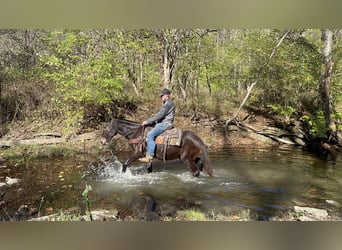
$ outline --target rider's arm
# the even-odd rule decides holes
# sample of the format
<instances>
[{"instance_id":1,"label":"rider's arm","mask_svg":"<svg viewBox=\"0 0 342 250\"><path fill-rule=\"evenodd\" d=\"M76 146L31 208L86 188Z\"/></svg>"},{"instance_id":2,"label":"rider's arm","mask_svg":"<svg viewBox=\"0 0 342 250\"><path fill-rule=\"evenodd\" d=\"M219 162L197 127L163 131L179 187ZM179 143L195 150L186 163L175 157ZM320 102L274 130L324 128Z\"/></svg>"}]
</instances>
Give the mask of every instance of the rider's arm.
<instances>
[{"instance_id":1,"label":"rider's arm","mask_svg":"<svg viewBox=\"0 0 342 250\"><path fill-rule=\"evenodd\" d=\"M166 116L168 113L173 107L172 102L170 102L166 101L162 106L158 113L148 120L147 119L147 124L149 124L149 125L159 121L166 117Z\"/></svg>"}]
</instances>

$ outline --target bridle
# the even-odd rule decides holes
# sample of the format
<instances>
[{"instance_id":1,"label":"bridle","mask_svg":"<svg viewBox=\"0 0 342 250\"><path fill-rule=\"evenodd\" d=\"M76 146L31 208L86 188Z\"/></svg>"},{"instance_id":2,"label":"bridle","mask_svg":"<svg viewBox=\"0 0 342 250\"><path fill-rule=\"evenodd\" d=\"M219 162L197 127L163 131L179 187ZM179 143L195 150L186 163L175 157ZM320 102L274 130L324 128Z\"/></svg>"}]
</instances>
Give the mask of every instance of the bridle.
<instances>
[{"instance_id":1,"label":"bridle","mask_svg":"<svg viewBox=\"0 0 342 250\"><path fill-rule=\"evenodd\" d=\"M128 143L131 145L134 144L138 144L140 152L142 152L145 140L146 139L144 135L145 130L145 126L143 126L142 130L141 135L135 138L128 139Z\"/></svg>"}]
</instances>

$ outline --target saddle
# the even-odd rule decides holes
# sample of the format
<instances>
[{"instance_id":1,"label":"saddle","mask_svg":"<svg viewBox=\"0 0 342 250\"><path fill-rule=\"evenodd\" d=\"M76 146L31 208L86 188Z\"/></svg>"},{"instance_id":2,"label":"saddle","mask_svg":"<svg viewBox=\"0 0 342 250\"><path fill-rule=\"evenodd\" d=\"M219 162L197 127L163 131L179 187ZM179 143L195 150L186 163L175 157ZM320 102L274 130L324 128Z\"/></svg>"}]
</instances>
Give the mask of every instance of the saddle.
<instances>
[{"instance_id":1,"label":"saddle","mask_svg":"<svg viewBox=\"0 0 342 250\"><path fill-rule=\"evenodd\" d=\"M175 128L171 128L163 132L163 133L156 137L155 141L157 145L161 145L162 146L163 158L164 163L166 160L166 155L168 147L169 146L176 146L180 147L181 146L182 130L180 129ZM153 128L149 128L145 130L144 138L145 137L146 139L147 133Z\"/></svg>"},{"instance_id":2,"label":"saddle","mask_svg":"<svg viewBox=\"0 0 342 250\"><path fill-rule=\"evenodd\" d=\"M156 144L163 145L167 145L178 146L178 148L181 144L182 135L182 131L181 129L173 128L165 131L161 134L155 139L156 143Z\"/></svg>"},{"instance_id":3,"label":"saddle","mask_svg":"<svg viewBox=\"0 0 342 250\"><path fill-rule=\"evenodd\" d=\"M156 137L155 141L157 145L164 145L181 146L182 130L180 129L174 128L164 131L163 133ZM147 134L152 128L147 128L145 131L144 137L146 138Z\"/></svg>"}]
</instances>

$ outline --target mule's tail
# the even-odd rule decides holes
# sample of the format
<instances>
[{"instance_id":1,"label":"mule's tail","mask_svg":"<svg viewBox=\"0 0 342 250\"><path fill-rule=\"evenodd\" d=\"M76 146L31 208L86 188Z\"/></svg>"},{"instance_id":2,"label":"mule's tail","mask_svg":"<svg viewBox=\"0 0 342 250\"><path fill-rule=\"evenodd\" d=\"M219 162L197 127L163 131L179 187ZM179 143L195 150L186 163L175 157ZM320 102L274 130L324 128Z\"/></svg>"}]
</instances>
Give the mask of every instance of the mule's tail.
<instances>
[{"instance_id":1,"label":"mule's tail","mask_svg":"<svg viewBox=\"0 0 342 250\"><path fill-rule=\"evenodd\" d=\"M208 154L207 147L201 138L194 134L197 138L197 140L196 141L201 150L203 154L203 158L204 162L203 161L204 167L204 168L207 174L211 177L213 176L213 167Z\"/></svg>"}]
</instances>

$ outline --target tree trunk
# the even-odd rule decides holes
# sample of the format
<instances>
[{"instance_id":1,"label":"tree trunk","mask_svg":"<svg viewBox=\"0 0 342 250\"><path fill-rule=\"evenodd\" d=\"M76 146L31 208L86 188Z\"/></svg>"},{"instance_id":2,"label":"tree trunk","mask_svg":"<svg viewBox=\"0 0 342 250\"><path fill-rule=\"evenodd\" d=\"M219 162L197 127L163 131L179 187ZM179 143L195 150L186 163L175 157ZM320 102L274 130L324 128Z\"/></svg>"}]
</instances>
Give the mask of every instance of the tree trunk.
<instances>
[{"instance_id":1,"label":"tree trunk","mask_svg":"<svg viewBox=\"0 0 342 250\"><path fill-rule=\"evenodd\" d=\"M332 110L331 106L330 93L331 83L332 61L331 55L332 51L333 43L333 34L331 30L325 29L322 32L322 39L323 45L322 50L323 62L322 79L320 85L321 99L322 105L322 109L324 113L327 127L327 131L329 139L334 134L335 130L335 125L332 119L331 114L331 110Z\"/></svg>"},{"instance_id":2,"label":"tree trunk","mask_svg":"<svg viewBox=\"0 0 342 250\"><path fill-rule=\"evenodd\" d=\"M162 61L163 69L163 83L165 87L170 87L171 82L172 83L174 71L176 66L177 62L178 51L181 44L181 41L184 35L184 30L172 29L170 30L162 31L158 36L162 43L163 47L163 57Z\"/></svg>"},{"instance_id":3,"label":"tree trunk","mask_svg":"<svg viewBox=\"0 0 342 250\"><path fill-rule=\"evenodd\" d=\"M165 86L167 86L169 85L171 76L170 75L169 59L169 55L168 50L169 44L167 39L165 35L164 39L165 43L164 43L163 60L163 82Z\"/></svg>"}]
</instances>

